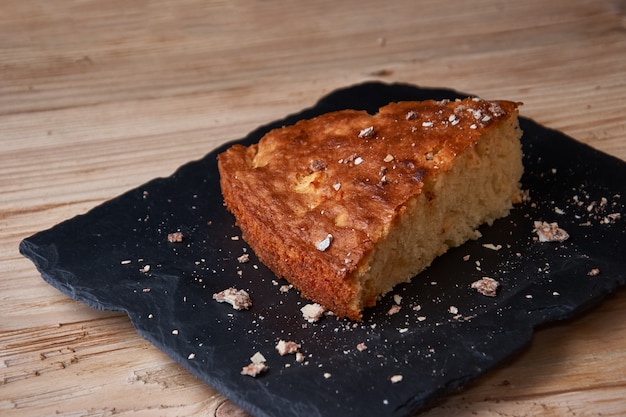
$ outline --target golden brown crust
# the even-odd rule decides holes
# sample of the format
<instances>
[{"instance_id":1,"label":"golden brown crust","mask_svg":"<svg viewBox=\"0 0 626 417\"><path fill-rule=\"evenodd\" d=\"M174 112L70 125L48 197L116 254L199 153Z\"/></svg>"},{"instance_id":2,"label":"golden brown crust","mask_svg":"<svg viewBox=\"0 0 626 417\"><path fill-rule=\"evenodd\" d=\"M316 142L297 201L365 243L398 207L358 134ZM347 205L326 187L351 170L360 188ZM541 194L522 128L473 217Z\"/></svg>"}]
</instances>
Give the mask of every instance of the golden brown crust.
<instances>
[{"instance_id":1,"label":"golden brown crust","mask_svg":"<svg viewBox=\"0 0 626 417\"><path fill-rule=\"evenodd\" d=\"M482 135L501 121L516 116L518 103L507 101L487 101L476 99L466 99L461 101L398 102L387 105L373 116L361 111L347 110L330 113L270 132L257 144L246 147L237 144L218 156L220 181L226 205L235 216L245 239L263 262L280 277L286 278L306 297L319 302L338 315L358 319L362 313L351 307L359 289L355 276L360 267L365 269L364 260L405 209L408 200L422 193L424 182L434 179L438 173L448 170L457 155L467 148L474 146ZM366 305L372 305L376 300L367 300Z\"/></svg>"}]
</instances>

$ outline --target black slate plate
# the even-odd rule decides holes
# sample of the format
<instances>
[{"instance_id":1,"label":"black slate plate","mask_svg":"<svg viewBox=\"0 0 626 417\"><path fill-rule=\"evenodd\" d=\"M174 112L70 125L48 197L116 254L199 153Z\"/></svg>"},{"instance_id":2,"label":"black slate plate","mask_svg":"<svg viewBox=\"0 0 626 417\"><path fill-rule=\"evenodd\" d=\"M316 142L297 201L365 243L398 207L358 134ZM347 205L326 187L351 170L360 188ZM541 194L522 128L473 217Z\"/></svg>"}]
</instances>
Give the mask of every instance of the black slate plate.
<instances>
[{"instance_id":1,"label":"black slate plate","mask_svg":"<svg viewBox=\"0 0 626 417\"><path fill-rule=\"evenodd\" d=\"M283 294L278 288L284 283L259 263L240 236L232 216L223 209L215 158L228 144L195 162L185 164L173 176L154 180L63 223L25 239L20 246L21 253L32 260L46 281L66 294L93 307L126 312L139 333L240 406L256 416L408 416L491 369L528 344L535 326L571 317L593 305L625 282L626 229L623 218L612 214L624 212L626 164L530 120L521 119L526 172L522 186L530 191L532 200L515 208L510 216L482 229L483 237L448 252L410 284L400 286L367 312L362 324L326 317L317 323L306 325L299 311L306 302L293 290ZM453 91L394 84L367 83L336 91L320 100L314 107L256 130L239 142L253 144L269 129L334 110L354 107L374 112L389 101L454 98L465 96ZM238 311L212 300L212 294L231 286L248 290L255 303L249 311ZM539 243L532 232L534 220L556 222L572 236L563 243ZM263 353L270 370L256 379L239 373L255 352ZM497 298L486 297L469 288L470 283L486 275L502 283ZM279 338L301 343L306 363L296 363L293 355L282 357L273 349ZM182 243L167 243L167 233L179 230L186 236ZM389 308L395 304L394 295L402 297L400 313L387 315ZM251 261L241 264L236 258L248 251ZM402 382L391 383L391 376L402 375ZM502 245L500 250L488 249L485 244ZM450 306L458 308L458 314L450 313ZM597 267L598 275L587 274ZM356 349L361 342L367 350Z\"/></svg>"}]
</instances>

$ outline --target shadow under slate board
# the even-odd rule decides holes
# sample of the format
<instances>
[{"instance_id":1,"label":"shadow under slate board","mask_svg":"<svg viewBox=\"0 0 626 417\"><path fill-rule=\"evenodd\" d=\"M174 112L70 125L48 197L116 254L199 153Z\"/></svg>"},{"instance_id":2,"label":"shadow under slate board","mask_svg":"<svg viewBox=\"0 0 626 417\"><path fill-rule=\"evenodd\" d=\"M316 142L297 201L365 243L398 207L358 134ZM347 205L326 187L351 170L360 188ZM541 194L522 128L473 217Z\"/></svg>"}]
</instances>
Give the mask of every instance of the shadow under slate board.
<instances>
[{"instance_id":1,"label":"shadow under slate board","mask_svg":"<svg viewBox=\"0 0 626 417\"><path fill-rule=\"evenodd\" d=\"M83 214L23 240L20 253L32 260L46 281L64 293L95 308L126 312L139 333L201 379L256 417L307 416L410 416L500 364L528 344L535 327L578 315L626 282L626 230L623 219L626 176L626 163L522 117L524 164L523 188L530 191L530 200L515 207L510 216L481 229L483 237L447 252L409 284L402 284L366 312L362 322L356 323L328 316L311 325L304 320L299 309L307 303L295 290L281 291L286 282L275 277L256 257L241 238L232 216L223 207L215 156L232 144L227 144L204 157L180 167L171 177L155 179ZM255 144L268 130L334 110L350 108L372 112L391 101L459 98L468 96L455 91L370 82L345 88L323 97L315 106L254 131L236 143ZM254 303L250 310L237 311L212 299L213 294L230 287L248 290ZM571 235L565 242L538 242L532 231L534 220L556 222ZM469 288L471 283L486 275L500 281L497 297L486 297ZM274 348L279 339L299 342L306 361L297 363L293 355L280 356ZM239 373L257 351L265 357L268 371L254 378ZM169 244L167 234L181 230L184 241ZM402 296L399 313L391 315L387 312ZM237 258L247 252L251 262L241 263Z\"/></svg>"}]
</instances>

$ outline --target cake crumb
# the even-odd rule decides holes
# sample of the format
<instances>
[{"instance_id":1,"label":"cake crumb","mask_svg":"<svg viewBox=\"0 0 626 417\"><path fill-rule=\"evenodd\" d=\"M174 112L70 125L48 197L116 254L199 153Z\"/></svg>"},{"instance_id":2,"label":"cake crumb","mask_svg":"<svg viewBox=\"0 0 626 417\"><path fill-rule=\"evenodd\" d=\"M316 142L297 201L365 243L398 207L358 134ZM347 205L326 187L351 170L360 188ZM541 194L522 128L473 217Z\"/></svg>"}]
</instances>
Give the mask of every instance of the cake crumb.
<instances>
[{"instance_id":1,"label":"cake crumb","mask_svg":"<svg viewBox=\"0 0 626 417\"><path fill-rule=\"evenodd\" d=\"M479 280L475 281L471 284L471 288L477 290L481 294L491 297L496 297L497 289L500 285L498 281L492 278L484 277Z\"/></svg>"},{"instance_id":2,"label":"cake crumb","mask_svg":"<svg viewBox=\"0 0 626 417\"><path fill-rule=\"evenodd\" d=\"M279 291L282 293L286 293L291 289L293 288L293 285L291 284L280 285Z\"/></svg>"},{"instance_id":3,"label":"cake crumb","mask_svg":"<svg viewBox=\"0 0 626 417\"><path fill-rule=\"evenodd\" d=\"M563 229L559 228L558 223L554 222L551 223L538 221L534 221L534 228L533 230L537 235L540 242L563 242L569 238L569 234Z\"/></svg>"},{"instance_id":4,"label":"cake crumb","mask_svg":"<svg viewBox=\"0 0 626 417\"><path fill-rule=\"evenodd\" d=\"M401 375L394 375L390 377L390 381L395 384L401 382L403 380L403 376Z\"/></svg>"},{"instance_id":5,"label":"cake crumb","mask_svg":"<svg viewBox=\"0 0 626 417\"><path fill-rule=\"evenodd\" d=\"M387 313L388 315L392 315L396 314L401 310L401 306L397 305L394 305L389 309Z\"/></svg>"},{"instance_id":6,"label":"cake crumb","mask_svg":"<svg viewBox=\"0 0 626 417\"><path fill-rule=\"evenodd\" d=\"M495 245L491 243L487 244L483 244L482 246L488 249L494 250L495 251L500 251L498 250L502 249L502 245Z\"/></svg>"},{"instance_id":7,"label":"cake crumb","mask_svg":"<svg viewBox=\"0 0 626 417\"><path fill-rule=\"evenodd\" d=\"M239 263L246 263L250 261L250 258L248 253L245 253L238 257L237 259Z\"/></svg>"},{"instance_id":8,"label":"cake crumb","mask_svg":"<svg viewBox=\"0 0 626 417\"><path fill-rule=\"evenodd\" d=\"M324 307L317 303L312 303L306 305L300 309L304 317L309 323L313 323L318 321L323 315L325 311Z\"/></svg>"},{"instance_id":9,"label":"cake crumb","mask_svg":"<svg viewBox=\"0 0 626 417\"><path fill-rule=\"evenodd\" d=\"M357 344L356 349L361 352L368 349L367 345L365 343L361 342L362 343Z\"/></svg>"},{"instance_id":10,"label":"cake crumb","mask_svg":"<svg viewBox=\"0 0 626 417\"><path fill-rule=\"evenodd\" d=\"M248 293L244 290L238 290L233 287L227 289L217 293L213 294L213 299L219 302L224 302L228 303L232 305L233 309L238 310L242 310L249 309L252 305L252 301Z\"/></svg>"},{"instance_id":11,"label":"cake crumb","mask_svg":"<svg viewBox=\"0 0 626 417\"><path fill-rule=\"evenodd\" d=\"M266 359L262 353L258 352L256 352L250 359L252 363L258 364L259 363L265 363L266 361Z\"/></svg>"},{"instance_id":12,"label":"cake crumb","mask_svg":"<svg viewBox=\"0 0 626 417\"><path fill-rule=\"evenodd\" d=\"M183 236L182 232L172 232L174 233L169 233L167 236L167 241L171 243L178 243L183 241Z\"/></svg>"},{"instance_id":13,"label":"cake crumb","mask_svg":"<svg viewBox=\"0 0 626 417\"><path fill-rule=\"evenodd\" d=\"M597 268L593 268L586 274L589 276L596 276L600 274L600 270Z\"/></svg>"},{"instance_id":14,"label":"cake crumb","mask_svg":"<svg viewBox=\"0 0 626 417\"><path fill-rule=\"evenodd\" d=\"M517 196L514 197L514 201L513 202L514 204L521 203L527 203L531 202L531 198L530 191L529 189L522 189Z\"/></svg>"},{"instance_id":15,"label":"cake crumb","mask_svg":"<svg viewBox=\"0 0 626 417\"><path fill-rule=\"evenodd\" d=\"M264 372L267 371L268 367L265 363L251 363L244 367L243 367L240 373L241 375L245 375L253 377L255 377Z\"/></svg>"},{"instance_id":16,"label":"cake crumb","mask_svg":"<svg viewBox=\"0 0 626 417\"><path fill-rule=\"evenodd\" d=\"M290 354L294 354L298 352L301 347L301 345L295 342L291 341L287 341L280 339L275 348L281 356L284 356Z\"/></svg>"},{"instance_id":17,"label":"cake crumb","mask_svg":"<svg viewBox=\"0 0 626 417\"><path fill-rule=\"evenodd\" d=\"M456 314L454 315L458 314L458 308L454 306L450 306L448 310L450 314Z\"/></svg>"}]
</instances>

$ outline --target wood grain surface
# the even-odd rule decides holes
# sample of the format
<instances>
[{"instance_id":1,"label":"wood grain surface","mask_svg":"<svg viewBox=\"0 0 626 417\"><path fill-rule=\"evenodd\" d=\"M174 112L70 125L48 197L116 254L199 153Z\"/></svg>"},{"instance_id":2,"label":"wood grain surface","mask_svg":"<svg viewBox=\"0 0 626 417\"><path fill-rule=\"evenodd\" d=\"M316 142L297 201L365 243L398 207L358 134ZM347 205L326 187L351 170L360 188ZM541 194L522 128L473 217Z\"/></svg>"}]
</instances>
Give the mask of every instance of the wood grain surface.
<instances>
[{"instance_id":1,"label":"wood grain surface","mask_svg":"<svg viewBox=\"0 0 626 417\"><path fill-rule=\"evenodd\" d=\"M256 127L302 109L334 89L373 79L455 89L486 97L523 101L522 114L612 155L626 160L626 2L619 0L440 1L371 1L183 0L171 1L125 0L22 0L0 2L0 414L4 416L243 416L247 415L137 335L125 314L97 311L70 299L44 283L32 264L18 254L18 244L23 238L85 211L153 178L171 174L179 165L204 155L223 142L239 138ZM506 364L424 412L422 416L625 416L626 404L626 291L621 290L583 317L539 330L529 348Z\"/></svg>"}]
</instances>

